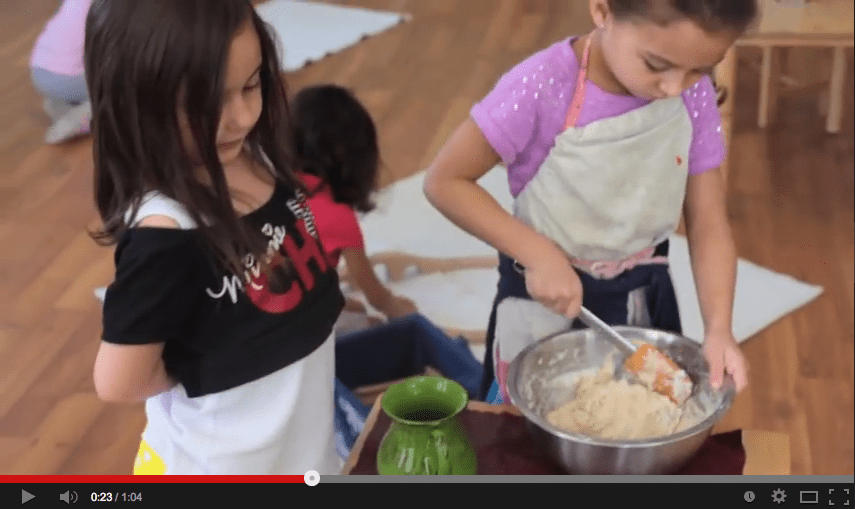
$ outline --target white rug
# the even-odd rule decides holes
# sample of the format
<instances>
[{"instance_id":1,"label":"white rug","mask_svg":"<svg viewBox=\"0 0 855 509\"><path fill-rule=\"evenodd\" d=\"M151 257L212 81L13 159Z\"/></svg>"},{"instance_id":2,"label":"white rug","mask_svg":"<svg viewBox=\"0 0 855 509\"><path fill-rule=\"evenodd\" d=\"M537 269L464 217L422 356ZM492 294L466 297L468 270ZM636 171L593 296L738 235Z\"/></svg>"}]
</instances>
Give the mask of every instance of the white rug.
<instances>
[{"instance_id":1,"label":"white rug","mask_svg":"<svg viewBox=\"0 0 855 509\"><path fill-rule=\"evenodd\" d=\"M422 191L424 172L395 183L377 196L378 208L361 219L368 255L392 251L433 258L496 257L496 252L491 247L456 227L428 203ZM498 279L496 269L469 269L449 272L410 276L401 282L386 282L393 291L415 301L421 313L443 328L471 331L482 331L486 329ZM733 329L736 340L743 342L787 314L805 305L820 295L824 289L767 269L739 258ZM700 341L703 337L703 326L685 238L676 234L671 240L671 267L685 336ZM504 167L495 167L478 182L489 191L505 209L510 211L512 199L509 194ZM369 324L357 314L347 314L340 323L341 330L361 329ZM361 294L349 292L349 296L361 301L372 316L383 319L382 315L373 310ZM483 345L471 345L478 359L483 357ZM97 288L94 294L103 301L104 288ZM380 266L377 273L383 281L389 279Z\"/></svg>"},{"instance_id":2,"label":"white rug","mask_svg":"<svg viewBox=\"0 0 855 509\"><path fill-rule=\"evenodd\" d=\"M422 191L424 172L391 185L378 196L378 209L361 219L369 255L390 251L398 251L420 256L446 258L477 256L497 256L494 249L456 227L428 203ZM411 277L400 283L389 283L390 288L416 302L423 314L442 327L467 330L485 330L498 279L496 269L478 269ZM807 304L822 293L823 289L739 259L733 328L735 336L741 343L783 316ZM699 341L703 339L703 328L697 296L689 262L688 249L685 237L674 235L671 245L672 274L675 284L685 335ZM512 202L503 167L495 167L478 182L489 191L505 209L510 211Z\"/></svg>"},{"instance_id":3,"label":"white rug","mask_svg":"<svg viewBox=\"0 0 855 509\"><path fill-rule=\"evenodd\" d=\"M284 71L291 71L299 69L326 56L351 46L366 37L380 33L406 20L406 16L401 14L296 0L272 0L256 7L260 17L272 26L281 43L281 66Z\"/></svg>"}]
</instances>

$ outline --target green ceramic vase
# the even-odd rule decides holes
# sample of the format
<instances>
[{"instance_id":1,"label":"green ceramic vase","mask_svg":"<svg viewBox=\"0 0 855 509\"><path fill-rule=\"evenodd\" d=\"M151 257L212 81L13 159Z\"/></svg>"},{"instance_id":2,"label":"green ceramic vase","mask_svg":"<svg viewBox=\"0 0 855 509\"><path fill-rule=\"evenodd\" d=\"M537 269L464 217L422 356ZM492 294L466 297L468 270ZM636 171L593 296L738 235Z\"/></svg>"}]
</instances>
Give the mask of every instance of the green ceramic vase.
<instances>
[{"instance_id":1,"label":"green ceramic vase","mask_svg":"<svg viewBox=\"0 0 855 509\"><path fill-rule=\"evenodd\" d=\"M460 384L446 378L433 376L419 376L410 378L391 387L384 393L381 403L382 409L393 420L380 444L377 457L378 473L383 475L476 475L476 454L472 443L465 429L460 423L459 414L465 409L468 402L468 394Z\"/></svg>"}]
</instances>

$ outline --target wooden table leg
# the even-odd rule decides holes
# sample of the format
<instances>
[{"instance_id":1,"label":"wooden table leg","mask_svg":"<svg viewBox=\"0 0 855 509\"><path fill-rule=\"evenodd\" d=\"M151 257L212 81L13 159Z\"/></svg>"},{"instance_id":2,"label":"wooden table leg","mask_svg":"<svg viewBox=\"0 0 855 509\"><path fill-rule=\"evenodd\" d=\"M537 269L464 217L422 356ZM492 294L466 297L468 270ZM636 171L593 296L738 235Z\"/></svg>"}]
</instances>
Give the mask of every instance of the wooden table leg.
<instances>
[{"instance_id":1,"label":"wooden table leg","mask_svg":"<svg viewBox=\"0 0 855 509\"><path fill-rule=\"evenodd\" d=\"M846 74L846 68L845 47L838 46L833 48L833 58L831 78L829 90L829 101L827 122L826 129L828 133L836 133L840 132L844 105L844 90Z\"/></svg>"},{"instance_id":2,"label":"wooden table leg","mask_svg":"<svg viewBox=\"0 0 855 509\"><path fill-rule=\"evenodd\" d=\"M376 399L370 413L365 422L362 431L353 446L346 462L342 469L341 475L348 475L355 467L362 449L369 433L376 422L379 415L382 410L381 403L382 393Z\"/></svg>"}]
</instances>

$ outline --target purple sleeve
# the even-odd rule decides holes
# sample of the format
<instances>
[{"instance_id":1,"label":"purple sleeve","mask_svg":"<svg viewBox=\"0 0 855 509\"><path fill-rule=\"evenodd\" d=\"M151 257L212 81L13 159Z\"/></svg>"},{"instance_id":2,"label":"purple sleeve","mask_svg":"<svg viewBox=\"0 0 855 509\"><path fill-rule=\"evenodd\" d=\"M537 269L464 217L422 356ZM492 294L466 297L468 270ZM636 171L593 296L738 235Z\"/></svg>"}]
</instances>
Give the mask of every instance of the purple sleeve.
<instances>
[{"instance_id":1,"label":"purple sleeve","mask_svg":"<svg viewBox=\"0 0 855 509\"><path fill-rule=\"evenodd\" d=\"M706 76L683 93L683 98L692 121L693 133L689 156L689 175L697 175L716 168L723 163L726 153L726 149L721 129L721 118L717 103L717 96L714 86L710 77Z\"/></svg>"},{"instance_id":2,"label":"purple sleeve","mask_svg":"<svg viewBox=\"0 0 855 509\"><path fill-rule=\"evenodd\" d=\"M554 74L554 66L549 65L549 52L554 49L551 47L536 53L504 74L490 93L472 108L471 113L472 118L479 127L487 140L506 165L513 164L529 144L536 132L539 96L543 92L543 79L550 79L546 75L550 72Z\"/></svg>"}]
</instances>

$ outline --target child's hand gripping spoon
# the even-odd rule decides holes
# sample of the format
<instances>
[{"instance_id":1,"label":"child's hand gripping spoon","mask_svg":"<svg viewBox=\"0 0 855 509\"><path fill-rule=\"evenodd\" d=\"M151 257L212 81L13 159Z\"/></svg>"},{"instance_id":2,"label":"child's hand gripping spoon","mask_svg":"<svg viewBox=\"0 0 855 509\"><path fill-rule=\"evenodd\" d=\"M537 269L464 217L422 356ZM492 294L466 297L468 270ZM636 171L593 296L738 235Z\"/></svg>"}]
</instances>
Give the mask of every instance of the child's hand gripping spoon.
<instances>
[{"instance_id":1,"label":"child's hand gripping spoon","mask_svg":"<svg viewBox=\"0 0 855 509\"><path fill-rule=\"evenodd\" d=\"M678 405L682 405L689 397L692 391L692 383L686 372L677 366L675 362L662 352L651 345L646 343L641 346L637 347L584 307L582 307L579 317L581 321L597 332L603 335L628 356L622 367L627 373L642 381L653 390L668 397Z\"/></svg>"}]
</instances>

